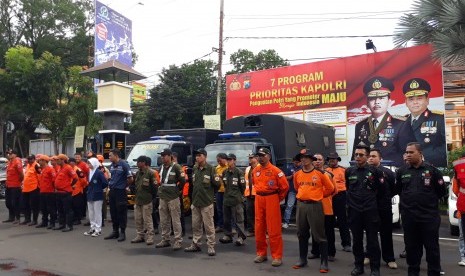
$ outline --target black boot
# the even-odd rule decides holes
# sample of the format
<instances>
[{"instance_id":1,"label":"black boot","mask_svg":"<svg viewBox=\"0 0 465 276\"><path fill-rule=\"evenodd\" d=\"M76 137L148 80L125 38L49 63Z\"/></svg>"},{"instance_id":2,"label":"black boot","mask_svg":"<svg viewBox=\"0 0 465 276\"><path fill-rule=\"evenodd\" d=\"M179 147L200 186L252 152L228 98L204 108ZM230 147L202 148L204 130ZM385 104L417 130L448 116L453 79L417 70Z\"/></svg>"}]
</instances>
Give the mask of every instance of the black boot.
<instances>
[{"instance_id":1,"label":"black boot","mask_svg":"<svg viewBox=\"0 0 465 276\"><path fill-rule=\"evenodd\" d=\"M320 273L326 273L329 271L328 262L328 243L326 242L322 242L319 244L320 250L320 256L321 260L320 265Z\"/></svg>"},{"instance_id":2,"label":"black boot","mask_svg":"<svg viewBox=\"0 0 465 276\"><path fill-rule=\"evenodd\" d=\"M120 232L118 240L116 241L121 242L122 242L126 240L125 231L124 229L121 229L121 232Z\"/></svg>"},{"instance_id":3,"label":"black boot","mask_svg":"<svg viewBox=\"0 0 465 276\"><path fill-rule=\"evenodd\" d=\"M109 235L103 238L106 240L112 239L116 239L119 238L119 234L117 230L115 231L114 229L113 232Z\"/></svg>"},{"instance_id":4,"label":"black boot","mask_svg":"<svg viewBox=\"0 0 465 276\"><path fill-rule=\"evenodd\" d=\"M298 262L294 264L293 268L296 269L302 268L303 267L307 265L308 244L308 241L304 239L299 239L299 260Z\"/></svg>"}]
</instances>

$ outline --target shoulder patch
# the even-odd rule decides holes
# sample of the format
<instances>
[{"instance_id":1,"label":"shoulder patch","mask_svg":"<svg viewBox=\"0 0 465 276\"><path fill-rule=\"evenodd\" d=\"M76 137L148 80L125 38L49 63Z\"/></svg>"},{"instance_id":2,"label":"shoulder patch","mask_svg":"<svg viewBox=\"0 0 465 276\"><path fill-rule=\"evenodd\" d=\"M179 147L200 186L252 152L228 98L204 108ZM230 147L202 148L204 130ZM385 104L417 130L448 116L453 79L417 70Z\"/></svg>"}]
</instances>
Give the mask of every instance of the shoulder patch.
<instances>
[{"instance_id":1,"label":"shoulder patch","mask_svg":"<svg viewBox=\"0 0 465 276\"><path fill-rule=\"evenodd\" d=\"M431 110L432 115L433 114L440 115L444 115L444 112L436 110Z\"/></svg>"},{"instance_id":2,"label":"shoulder patch","mask_svg":"<svg viewBox=\"0 0 465 276\"><path fill-rule=\"evenodd\" d=\"M406 121L408 119L406 117L399 115L390 115L394 118L402 121Z\"/></svg>"},{"instance_id":3,"label":"shoulder patch","mask_svg":"<svg viewBox=\"0 0 465 276\"><path fill-rule=\"evenodd\" d=\"M278 172L278 177L283 177L284 175L283 171L282 173L281 171L279 174Z\"/></svg>"}]
</instances>

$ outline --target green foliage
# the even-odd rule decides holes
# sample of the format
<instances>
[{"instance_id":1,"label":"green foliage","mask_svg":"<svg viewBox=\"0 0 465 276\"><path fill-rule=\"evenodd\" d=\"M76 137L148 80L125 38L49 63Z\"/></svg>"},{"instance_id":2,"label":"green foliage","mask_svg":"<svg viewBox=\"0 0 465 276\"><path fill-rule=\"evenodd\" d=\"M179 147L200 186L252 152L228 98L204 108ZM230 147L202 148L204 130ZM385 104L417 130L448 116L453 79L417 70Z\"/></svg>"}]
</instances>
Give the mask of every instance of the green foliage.
<instances>
[{"instance_id":1,"label":"green foliage","mask_svg":"<svg viewBox=\"0 0 465 276\"><path fill-rule=\"evenodd\" d=\"M412 11L401 17L394 41L399 48L411 40L415 44L423 44L430 43L434 45L434 56L438 59L442 60L445 64L465 64L465 1L449 0L415 0Z\"/></svg>"},{"instance_id":2,"label":"green foliage","mask_svg":"<svg viewBox=\"0 0 465 276\"><path fill-rule=\"evenodd\" d=\"M236 52L230 55L230 61L233 66L233 70L229 71L227 74L245 73L246 72L261 70L286 66L290 65L288 61L281 58L275 50L270 49L266 50L261 50L256 56L253 52L244 49L240 49Z\"/></svg>"}]
</instances>

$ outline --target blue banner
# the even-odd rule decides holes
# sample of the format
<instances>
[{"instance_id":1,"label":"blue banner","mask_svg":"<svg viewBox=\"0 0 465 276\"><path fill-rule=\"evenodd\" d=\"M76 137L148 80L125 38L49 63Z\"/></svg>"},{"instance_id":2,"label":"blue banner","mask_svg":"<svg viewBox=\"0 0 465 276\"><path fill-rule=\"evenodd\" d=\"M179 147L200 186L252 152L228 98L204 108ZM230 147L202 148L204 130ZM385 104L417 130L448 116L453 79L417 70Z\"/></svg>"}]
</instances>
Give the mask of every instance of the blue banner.
<instances>
[{"instance_id":1,"label":"blue banner","mask_svg":"<svg viewBox=\"0 0 465 276\"><path fill-rule=\"evenodd\" d=\"M94 39L95 43L94 58L94 67L110 60L117 60L131 67L132 67L132 21L100 2L96 0L95 9L95 35Z\"/></svg>"}]
</instances>

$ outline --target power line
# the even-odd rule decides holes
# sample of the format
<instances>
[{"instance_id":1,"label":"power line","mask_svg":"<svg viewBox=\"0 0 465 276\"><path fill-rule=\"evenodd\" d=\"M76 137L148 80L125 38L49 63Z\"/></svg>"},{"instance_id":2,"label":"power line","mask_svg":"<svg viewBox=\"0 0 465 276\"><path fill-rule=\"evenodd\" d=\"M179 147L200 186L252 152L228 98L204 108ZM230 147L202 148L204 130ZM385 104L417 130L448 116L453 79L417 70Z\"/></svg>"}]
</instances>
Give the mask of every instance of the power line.
<instances>
[{"instance_id":1,"label":"power line","mask_svg":"<svg viewBox=\"0 0 465 276\"><path fill-rule=\"evenodd\" d=\"M328 39L347 38L357 38L378 37L392 37L395 35L389 34L383 34L381 35L348 35L326 36L232 36L224 38L226 39Z\"/></svg>"},{"instance_id":2,"label":"power line","mask_svg":"<svg viewBox=\"0 0 465 276\"><path fill-rule=\"evenodd\" d=\"M256 17L265 16L273 16L277 17L284 16L295 16L293 15L299 16L312 15L310 16L317 15L339 15L368 14L399 13L404 13L413 11L411 10L401 10L399 11L369 11L349 12L334 12L326 13L308 13L288 14L232 14L227 16L230 17L251 16L258 16Z\"/></svg>"}]
</instances>

